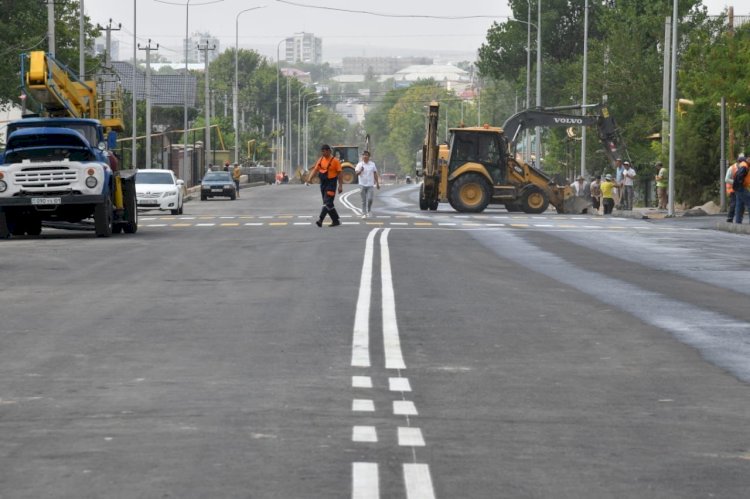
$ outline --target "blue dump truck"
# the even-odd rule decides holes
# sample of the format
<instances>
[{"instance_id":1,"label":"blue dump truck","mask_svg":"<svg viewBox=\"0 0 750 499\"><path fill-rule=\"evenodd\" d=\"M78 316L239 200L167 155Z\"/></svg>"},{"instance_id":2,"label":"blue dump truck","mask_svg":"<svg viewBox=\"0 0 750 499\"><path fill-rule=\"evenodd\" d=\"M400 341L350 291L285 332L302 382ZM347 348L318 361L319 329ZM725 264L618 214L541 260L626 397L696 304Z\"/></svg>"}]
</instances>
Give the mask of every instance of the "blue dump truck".
<instances>
[{"instance_id":1,"label":"blue dump truck","mask_svg":"<svg viewBox=\"0 0 750 499\"><path fill-rule=\"evenodd\" d=\"M38 107L40 115L11 122L7 127L6 149L0 156L0 239L18 235L39 235L44 224L64 228L93 229L97 237L107 237L114 233L136 233L138 226L135 184L136 170L120 170L116 156L108 149L114 141L116 132L123 130L121 90L117 85L102 81L80 81L68 68L48 54L39 51L22 55L22 85L25 92Z\"/></svg>"}]
</instances>

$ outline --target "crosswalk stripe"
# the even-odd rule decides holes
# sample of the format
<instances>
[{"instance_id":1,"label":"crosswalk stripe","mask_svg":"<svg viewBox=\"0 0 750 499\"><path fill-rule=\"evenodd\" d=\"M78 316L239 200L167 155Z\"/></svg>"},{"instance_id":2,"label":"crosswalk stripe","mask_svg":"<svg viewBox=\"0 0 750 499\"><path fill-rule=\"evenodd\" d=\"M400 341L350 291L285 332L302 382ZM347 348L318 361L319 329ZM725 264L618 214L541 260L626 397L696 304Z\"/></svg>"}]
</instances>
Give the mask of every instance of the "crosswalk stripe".
<instances>
[{"instance_id":1,"label":"crosswalk stripe","mask_svg":"<svg viewBox=\"0 0 750 499\"><path fill-rule=\"evenodd\" d=\"M365 462L352 462L352 499L380 499L379 487L378 464Z\"/></svg>"},{"instance_id":2,"label":"crosswalk stripe","mask_svg":"<svg viewBox=\"0 0 750 499\"><path fill-rule=\"evenodd\" d=\"M435 497L433 486L430 474L429 465L418 463L407 463L403 465L403 472L407 499L434 499Z\"/></svg>"}]
</instances>

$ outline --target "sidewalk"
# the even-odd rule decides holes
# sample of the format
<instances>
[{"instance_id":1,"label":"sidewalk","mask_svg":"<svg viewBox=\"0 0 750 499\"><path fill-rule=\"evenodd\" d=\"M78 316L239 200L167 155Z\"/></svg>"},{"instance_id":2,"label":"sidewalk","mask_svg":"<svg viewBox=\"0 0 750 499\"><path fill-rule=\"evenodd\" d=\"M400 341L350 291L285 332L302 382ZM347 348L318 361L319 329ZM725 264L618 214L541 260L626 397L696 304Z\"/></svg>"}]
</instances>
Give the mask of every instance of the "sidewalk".
<instances>
[{"instance_id":1,"label":"sidewalk","mask_svg":"<svg viewBox=\"0 0 750 499\"><path fill-rule=\"evenodd\" d=\"M676 210L673 217L669 216L667 210L661 210L657 208L645 207L635 207L632 211L614 210L612 216L627 218L657 220L686 217L702 217L713 218L717 216L705 212L699 207L686 210ZM739 234L750 234L750 225L749 220L744 221L743 224L737 224L726 222L725 214L721 214L723 218L714 222L712 229L727 232Z\"/></svg>"}]
</instances>

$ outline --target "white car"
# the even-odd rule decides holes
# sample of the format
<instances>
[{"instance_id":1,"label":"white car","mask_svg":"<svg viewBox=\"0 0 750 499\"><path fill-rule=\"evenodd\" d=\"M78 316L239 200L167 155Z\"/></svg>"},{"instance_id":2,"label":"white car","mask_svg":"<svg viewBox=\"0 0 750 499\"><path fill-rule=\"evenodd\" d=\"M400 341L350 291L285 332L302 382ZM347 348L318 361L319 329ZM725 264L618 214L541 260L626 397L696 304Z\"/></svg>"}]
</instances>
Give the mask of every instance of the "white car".
<instances>
[{"instance_id":1,"label":"white car","mask_svg":"<svg viewBox=\"0 0 750 499\"><path fill-rule=\"evenodd\" d=\"M164 211L168 210L174 215L183 214L184 190L184 181L177 178L171 170L150 170L138 170L136 177L136 186L137 206L139 210L157 210Z\"/></svg>"}]
</instances>

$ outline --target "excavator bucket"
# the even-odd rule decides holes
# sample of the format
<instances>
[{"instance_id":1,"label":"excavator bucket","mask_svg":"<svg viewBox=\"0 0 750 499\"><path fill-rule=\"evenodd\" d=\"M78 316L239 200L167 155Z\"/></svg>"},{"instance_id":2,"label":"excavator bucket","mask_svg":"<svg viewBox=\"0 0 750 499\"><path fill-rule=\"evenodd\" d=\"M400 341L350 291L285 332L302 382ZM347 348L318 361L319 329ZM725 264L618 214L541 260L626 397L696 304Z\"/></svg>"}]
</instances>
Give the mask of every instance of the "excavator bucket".
<instances>
[{"instance_id":1,"label":"excavator bucket","mask_svg":"<svg viewBox=\"0 0 750 499\"><path fill-rule=\"evenodd\" d=\"M563 213L568 214L574 214L591 213L592 208L592 204L583 198L575 196L572 196L564 200L563 209Z\"/></svg>"}]
</instances>

